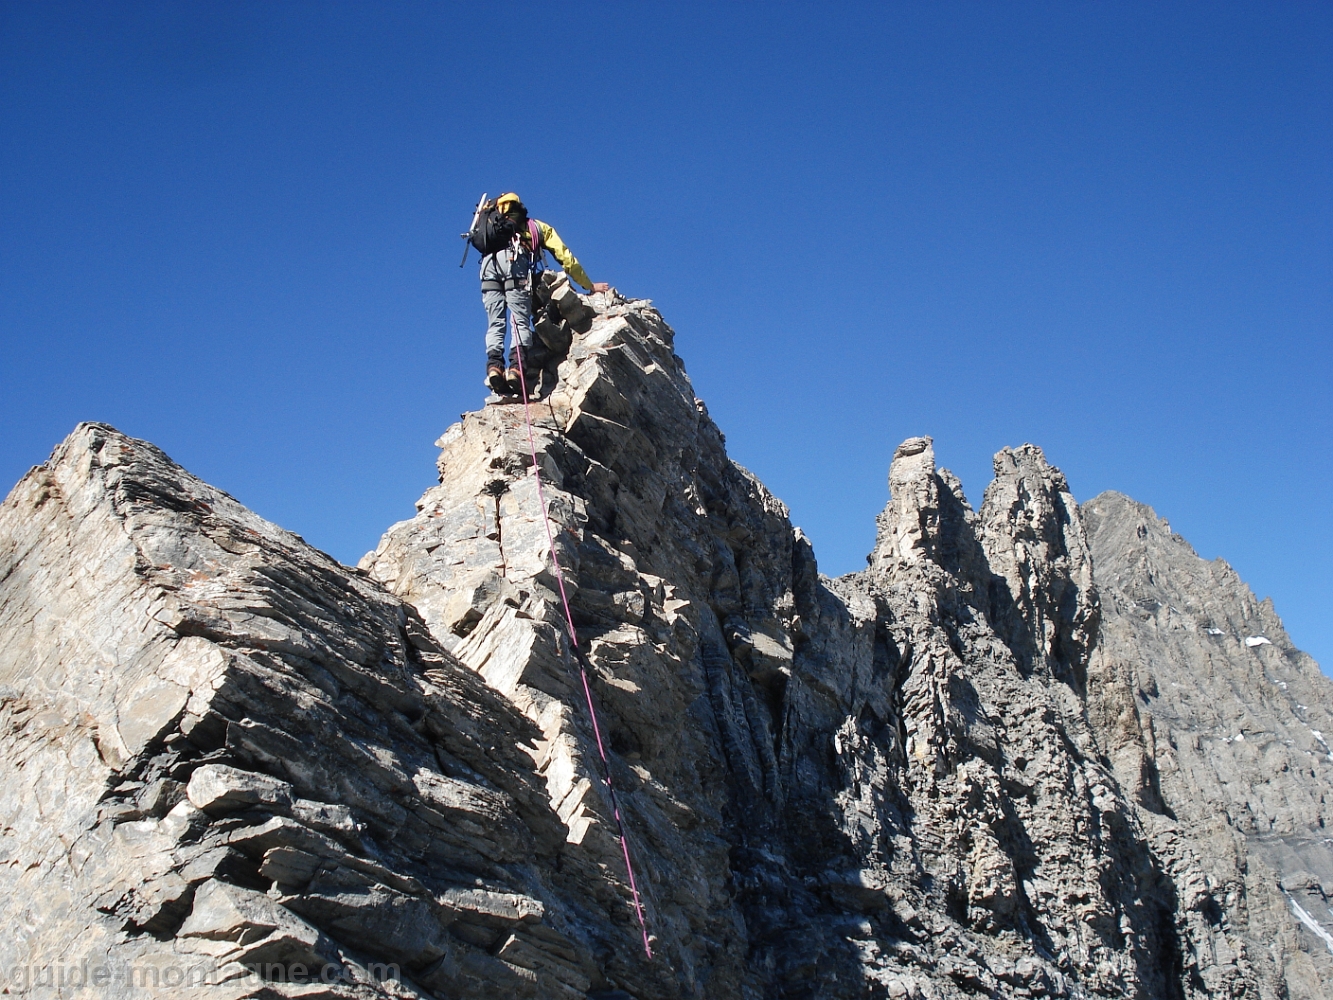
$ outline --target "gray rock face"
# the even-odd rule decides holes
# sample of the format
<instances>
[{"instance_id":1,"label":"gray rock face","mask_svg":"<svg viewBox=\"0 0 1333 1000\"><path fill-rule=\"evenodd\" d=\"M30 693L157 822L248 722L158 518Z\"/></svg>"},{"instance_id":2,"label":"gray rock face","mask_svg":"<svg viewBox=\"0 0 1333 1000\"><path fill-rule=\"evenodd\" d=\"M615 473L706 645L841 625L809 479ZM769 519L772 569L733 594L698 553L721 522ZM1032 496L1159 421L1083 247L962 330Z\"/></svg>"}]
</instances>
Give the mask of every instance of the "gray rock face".
<instances>
[{"instance_id":1,"label":"gray rock face","mask_svg":"<svg viewBox=\"0 0 1333 1000\"><path fill-rule=\"evenodd\" d=\"M202 996L249 995L260 989L323 995L578 995L599 979L591 953L561 933L566 919L544 873L558 873L563 837L531 762L535 729L499 695L436 644L413 609L174 466L160 451L100 425L85 424L15 488L0 511L0 719L4 773L0 811L4 832L2 965L12 989L87 985L118 996L196 988Z\"/></svg>"},{"instance_id":2,"label":"gray rock face","mask_svg":"<svg viewBox=\"0 0 1333 1000\"><path fill-rule=\"evenodd\" d=\"M876 825L901 830L893 880L929 933L915 943L937 992L945 975L959 995L971 990L1001 995L1191 996L1183 970L1172 882L1155 859L1136 815L1104 761L1083 705L1089 653L1095 642L1098 606L1087 542L1063 477L1031 446L1001 452L979 516L968 508L956 478L935 468L930 440L918 437L899 446L889 478L894 497L880 518L878 539L867 572L835 582L835 590L873 595L894 695L889 716L871 721L886 773L878 782L900 790L899 820L881 809Z\"/></svg>"},{"instance_id":3,"label":"gray rock face","mask_svg":"<svg viewBox=\"0 0 1333 1000\"><path fill-rule=\"evenodd\" d=\"M831 581L781 503L734 461L673 351L673 333L650 304L607 293L580 299L554 392L534 406L531 445L521 405L467 413L440 438L440 480L352 571L180 470L156 449L100 425L82 425L0 507L0 724L7 937L0 954L13 993L94 988L119 994L600 998L1319 997L1328 992L1333 859L1322 836L1330 756L1329 684L1225 565L1203 563L1147 509L1111 493L1078 508L1063 475L1032 445L1000 451L981 509L973 512L924 437L899 446L866 570ZM646 956L598 746L600 733L619 800L654 957ZM595 730L560 593L563 584L597 716Z\"/></svg>"},{"instance_id":4,"label":"gray rock face","mask_svg":"<svg viewBox=\"0 0 1333 1000\"><path fill-rule=\"evenodd\" d=\"M1081 512L1091 543L1104 607L1096 659L1099 691L1119 693L1115 708L1091 710L1102 719L1103 741L1122 785L1163 834L1159 854L1170 859L1186 848L1201 862L1217 909L1199 910L1191 922L1208 924L1220 975L1253 968L1264 995L1314 998L1333 996L1333 853L1328 831L1333 805L1333 757L1325 738L1333 738L1333 686L1310 657L1293 647L1269 601L1259 602L1226 562L1203 560L1149 508L1117 493L1104 493L1083 505Z\"/></svg>"}]
</instances>

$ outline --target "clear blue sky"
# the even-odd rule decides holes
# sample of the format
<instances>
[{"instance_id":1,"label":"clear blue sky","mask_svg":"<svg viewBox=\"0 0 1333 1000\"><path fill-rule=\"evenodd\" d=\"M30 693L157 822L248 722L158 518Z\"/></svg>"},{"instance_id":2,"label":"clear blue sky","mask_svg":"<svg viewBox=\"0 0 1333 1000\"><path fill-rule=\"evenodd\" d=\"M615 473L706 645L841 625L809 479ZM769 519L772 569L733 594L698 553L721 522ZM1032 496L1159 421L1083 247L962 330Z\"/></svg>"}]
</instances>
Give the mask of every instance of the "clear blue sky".
<instances>
[{"instance_id":1,"label":"clear blue sky","mask_svg":"<svg viewBox=\"0 0 1333 1000\"><path fill-rule=\"evenodd\" d=\"M482 397L482 316L474 266L459 271L460 232L479 193L513 189L564 236L595 278L657 303L678 332L678 349L737 458L787 501L831 575L864 565L895 444L926 432L977 503L999 447L1034 441L1065 471L1080 501L1111 487L1152 505L1206 557L1226 557L1261 596L1270 594L1296 642L1333 667L1333 3L506 4L0 2L0 489L6 489L82 419L103 420L156 443L189 469L346 562L354 562L433 480L434 438Z\"/></svg>"}]
</instances>

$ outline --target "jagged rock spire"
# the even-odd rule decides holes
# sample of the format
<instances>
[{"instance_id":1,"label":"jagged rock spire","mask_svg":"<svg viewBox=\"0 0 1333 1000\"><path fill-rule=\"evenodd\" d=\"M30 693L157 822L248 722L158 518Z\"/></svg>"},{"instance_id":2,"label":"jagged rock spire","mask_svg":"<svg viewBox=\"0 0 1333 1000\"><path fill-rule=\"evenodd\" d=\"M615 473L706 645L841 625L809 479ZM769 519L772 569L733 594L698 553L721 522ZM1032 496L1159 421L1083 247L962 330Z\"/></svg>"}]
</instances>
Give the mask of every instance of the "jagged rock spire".
<instances>
[{"instance_id":1,"label":"jagged rock spire","mask_svg":"<svg viewBox=\"0 0 1333 1000\"><path fill-rule=\"evenodd\" d=\"M868 560L873 569L883 571L895 563L915 563L933 555L939 524L938 487L932 438L928 437L914 437L906 440L895 449L888 479L890 498L888 505L878 518L875 548Z\"/></svg>"},{"instance_id":2,"label":"jagged rock spire","mask_svg":"<svg viewBox=\"0 0 1333 1000\"><path fill-rule=\"evenodd\" d=\"M1008 616L1007 638L1026 671L1040 669L1081 689L1086 681L1087 660L1096 632L1099 605L1093 578L1091 555L1078 510L1063 473L1048 464L1040 448L1027 443L1015 449L1002 449L994 458L995 478L986 490L979 528L989 567L1003 582L1012 611L993 606L992 616L998 623Z\"/></svg>"}]
</instances>

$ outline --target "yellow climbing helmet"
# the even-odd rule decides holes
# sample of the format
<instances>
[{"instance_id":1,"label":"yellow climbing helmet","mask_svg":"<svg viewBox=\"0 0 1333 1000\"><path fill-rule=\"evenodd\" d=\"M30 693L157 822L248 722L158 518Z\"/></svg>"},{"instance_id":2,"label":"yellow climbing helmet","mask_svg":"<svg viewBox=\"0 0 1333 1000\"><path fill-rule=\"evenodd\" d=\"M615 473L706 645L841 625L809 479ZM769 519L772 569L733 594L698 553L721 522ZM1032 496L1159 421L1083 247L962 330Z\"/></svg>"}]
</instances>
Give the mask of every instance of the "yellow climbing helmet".
<instances>
[{"instance_id":1,"label":"yellow climbing helmet","mask_svg":"<svg viewBox=\"0 0 1333 1000\"><path fill-rule=\"evenodd\" d=\"M515 193L511 192L500 195L496 200L496 206L501 212L505 211L505 205L509 203L517 203L521 204L521 198Z\"/></svg>"}]
</instances>

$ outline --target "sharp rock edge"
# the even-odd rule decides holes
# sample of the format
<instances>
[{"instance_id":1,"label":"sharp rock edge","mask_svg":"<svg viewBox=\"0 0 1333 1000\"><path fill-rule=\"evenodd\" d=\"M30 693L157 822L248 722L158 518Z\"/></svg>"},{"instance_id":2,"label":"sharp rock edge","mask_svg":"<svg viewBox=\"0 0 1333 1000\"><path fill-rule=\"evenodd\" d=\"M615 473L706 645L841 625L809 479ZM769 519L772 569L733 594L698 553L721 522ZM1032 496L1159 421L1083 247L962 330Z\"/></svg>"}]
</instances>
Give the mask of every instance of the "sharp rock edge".
<instances>
[{"instance_id":1,"label":"sharp rock edge","mask_svg":"<svg viewBox=\"0 0 1333 1000\"><path fill-rule=\"evenodd\" d=\"M352 570L181 470L155 447L85 423L15 487L0 510L0 816L3 832L1 967L11 994L239 997L653 998L1330 997L1333 855L1324 834L1333 775L1330 684L1224 562L1205 563L1149 509L1113 492L1077 506L1062 474L1032 445L1001 451L979 512L920 437L898 447L868 568L835 580L819 575L810 544L759 480L735 463L673 350L673 333L650 304L607 292L578 302L536 412L537 453L581 645L586 649L658 958L645 960L557 597L520 406L468 413L440 439L440 483Z\"/></svg>"}]
</instances>

